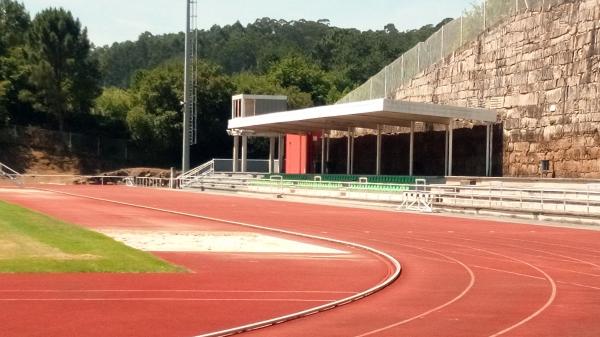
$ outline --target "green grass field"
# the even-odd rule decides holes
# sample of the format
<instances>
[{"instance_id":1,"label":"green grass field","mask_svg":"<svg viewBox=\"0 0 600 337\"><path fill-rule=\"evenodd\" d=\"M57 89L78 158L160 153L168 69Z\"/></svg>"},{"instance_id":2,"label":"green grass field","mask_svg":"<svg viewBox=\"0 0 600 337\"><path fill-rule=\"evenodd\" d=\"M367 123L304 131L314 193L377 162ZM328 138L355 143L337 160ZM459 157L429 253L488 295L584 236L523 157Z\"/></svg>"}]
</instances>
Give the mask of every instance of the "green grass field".
<instances>
[{"instance_id":1,"label":"green grass field","mask_svg":"<svg viewBox=\"0 0 600 337\"><path fill-rule=\"evenodd\" d=\"M148 253L136 250L120 243L104 235L74 225L59 221L47 216L24 208L9 204L0 201L0 273L72 273L85 272L130 273L152 273L185 272L184 268L170 264Z\"/></svg>"}]
</instances>

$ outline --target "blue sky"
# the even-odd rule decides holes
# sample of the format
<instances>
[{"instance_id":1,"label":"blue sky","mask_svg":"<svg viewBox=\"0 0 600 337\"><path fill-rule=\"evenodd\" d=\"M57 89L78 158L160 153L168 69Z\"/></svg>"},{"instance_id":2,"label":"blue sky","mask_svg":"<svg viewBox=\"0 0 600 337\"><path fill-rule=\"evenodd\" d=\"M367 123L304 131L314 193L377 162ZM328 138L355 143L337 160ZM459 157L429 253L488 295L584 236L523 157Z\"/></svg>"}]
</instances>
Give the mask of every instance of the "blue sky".
<instances>
[{"instance_id":1,"label":"blue sky","mask_svg":"<svg viewBox=\"0 0 600 337\"><path fill-rule=\"evenodd\" d=\"M381 29L388 23L394 23L399 30L417 28L428 23L436 23L447 17L457 17L476 0L251 0L199 0L199 28L208 28L214 24L225 25L239 21L244 25L262 17L291 20L305 19L310 20L329 19L332 26L357 28L362 30ZM146 31L156 34L183 31L185 23L185 0L18 0L23 2L32 16L46 7L62 7L71 11L88 29L90 38L97 46L128 40L135 40L139 34Z\"/></svg>"}]
</instances>

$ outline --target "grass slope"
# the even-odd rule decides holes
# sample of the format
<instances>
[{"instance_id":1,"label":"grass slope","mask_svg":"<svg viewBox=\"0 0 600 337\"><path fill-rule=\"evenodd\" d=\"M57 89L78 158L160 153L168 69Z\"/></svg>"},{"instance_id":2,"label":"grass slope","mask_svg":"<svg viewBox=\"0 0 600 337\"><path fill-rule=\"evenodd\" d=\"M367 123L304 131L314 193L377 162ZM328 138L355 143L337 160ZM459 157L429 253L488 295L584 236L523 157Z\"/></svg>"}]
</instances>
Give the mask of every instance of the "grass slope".
<instances>
[{"instance_id":1,"label":"grass slope","mask_svg":"<svg viewBox=\"0 0 600 337\"><path fill-rule=\"evenodd\" d=\"M106 236L68 223L62 222L42 214L34 212L24 208L9 204L0 201L0 273L36 273L40 272L49 273L80 272L151 273L181 272L185 270L161 260L151 254L139 251L117 242Z\"/></svg>"}]
</instances>

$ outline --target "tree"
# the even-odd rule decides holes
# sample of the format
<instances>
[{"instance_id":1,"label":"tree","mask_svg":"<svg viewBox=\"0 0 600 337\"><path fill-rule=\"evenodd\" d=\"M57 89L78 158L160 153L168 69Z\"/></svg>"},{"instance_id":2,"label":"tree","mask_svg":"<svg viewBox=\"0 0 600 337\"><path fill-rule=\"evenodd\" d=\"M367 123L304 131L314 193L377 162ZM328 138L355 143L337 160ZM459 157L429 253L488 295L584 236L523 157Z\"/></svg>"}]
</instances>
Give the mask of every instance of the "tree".
<instances>
[{"instance_id":1,"label":"tree","mask_svg":"<svg viewBox=\"0 0 600 337\"><path fill-rule=\"evenodd\" d=\"M171 61L153 69L140 71L133 77L132 86L129 92L133 99L134 107L127 113L127 121L133 139L140 145L155 153L159 152L171 157L172 162L177 160L180 152L182 132L183 64L179 61ZM197 99L198 107L198 145L191 148L195 160L204 160L228 153L230 149L230 140L226 132L226 125L230 115L230 101L233 89L230 79L222 74L219 66L199 60L198 67Z\"/></svg>"},{"instance_id":2,"label":"tree","mask_svg":"<svg viewBox=\"0 0 600 337\"><path fill-rule=\"evenodd\" d=\"M327 101L327 96L331 88L330 83L325 80L325 72L321 70L318 66L302 56L294 55L286 58L273 66L269 71L268 76L277 84L285 88L294 87L298 88L301 92L310 93L314 105L324 105Z\"/></svg>"},{"instance_id":3,"label":"tree","mask_svg":"<svg viewBox=\"0 0 600 337\"><path fill-rule=\"evenodd\" d=\"M127 117L127 113L133 108L133 98L129 92L123 89L113 87L103 88L102 94L95 101L95 106L94 113L103 116L118 120L125 121Z\"/></svg>"},{"instance_id":4,"label":"tree","mask_svg":"<svg viewBox=\"0 0 600 337\"><path fill-rule=\"evenodd\" d=\"M36 89L27 96L33 101L35 109L47 112L56 118L61 131L64 131L65 119L70 115L80 113L89 113L95 99L100 93L100 76L98 62L90 56L90 43L87 36L87 29L82 29L79 20L75 20L70 12L60 9L51 8L42 11L33 20L28 37L28 58L31 68L30 82Z\"/></svg>"},{"instance_id":5,"label":"tree","mask_svg":"<svg viewBox=\"0 0 600 337\"><path fill-rule=\"evenodd\" d=\"M0 32L3 32L0 35L0 55L6 55L9 49L15 46L22 45L25 40L25 35L28 29L30 22L30 18L27 12L26 12L23 4L10 0L0 0Z\"/></svg>"},{"instance_id":6,"label":"tree","mask_svg":"<svg viewBox=\"0 0 600 337\"><path fill-rule=\"evenodd\" d=\"M238 22L221 27L216 25L207 30L199 30L199 47L200 57L221 66L225 74L232 75L242 72L255 73L263 76L274 65L292 55L300 55L326 72L334 72L338 78L344 78L343 83L338 80L338 85L348 85L342 88L336 87L337 91L342 92L361 84L418 42L426 39L441 26L427 25L417 29L401 32L392 24L388 24L380 30L370 31L332 27L327 20L309 21L305 20L291 21L261 18L245 26ZM150 69L163 62L174 58L183 59L183 46L184 38L182 33L161 35L143 33L137 41L128 41L97 49L96 53L100 59L105 80L105 85L127 87L133 73L141 69Z\"/></svg>"},{"instance_id":7,"label":"tree","mask_svg":"<svg viewBox=\"0 0 600 337\"><path fill-rule=\"evenodd\" d=\"M19 92L26 86L25 65L23 61L23 47L25 40L25 36L30 23L30 18L23 5L17 2L9 0L0 0L0 42L0 125L8 122L12 111L23 111L28 109L18 100Z\"/></svg>"},{"instance_id":8,"label":"tree","mask_svg":"<svg viewBox=\"0 0 600 337\"><path fill-rule=\"evenodd\" d=\"M127 122L133 140L150 150L158 152L175 150L180 143L182 126L182 110L181 103L183 96L183 69L181 63L172 62L150 70L143 70L135 74L130 92L133 97L133 108L127 113Z\"/></svg>"}]
</instances>

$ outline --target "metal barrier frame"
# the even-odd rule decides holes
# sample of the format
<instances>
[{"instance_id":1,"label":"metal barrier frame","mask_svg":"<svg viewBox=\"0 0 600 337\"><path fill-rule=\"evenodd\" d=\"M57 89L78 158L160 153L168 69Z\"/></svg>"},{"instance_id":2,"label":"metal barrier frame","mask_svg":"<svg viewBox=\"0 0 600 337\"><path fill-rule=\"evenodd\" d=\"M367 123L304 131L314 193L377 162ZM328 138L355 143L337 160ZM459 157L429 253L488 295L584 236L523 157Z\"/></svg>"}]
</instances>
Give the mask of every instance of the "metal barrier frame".
<instances>
[{"instance_id":1,"label":"metal barrier frame","mask_svg":"<svg viewBox=\"0 0 600 337\"><path fill-rule=\"evenodd\" d=\"M10 180L14 183L18 185L22 185L23 184L22 175L8 166L0 162L0 177L5 177Z\"/></svg>"}]
</instances>

